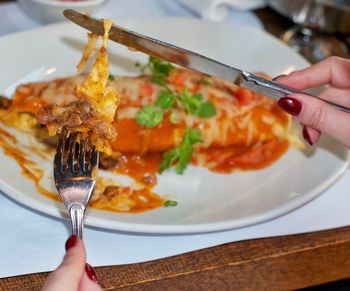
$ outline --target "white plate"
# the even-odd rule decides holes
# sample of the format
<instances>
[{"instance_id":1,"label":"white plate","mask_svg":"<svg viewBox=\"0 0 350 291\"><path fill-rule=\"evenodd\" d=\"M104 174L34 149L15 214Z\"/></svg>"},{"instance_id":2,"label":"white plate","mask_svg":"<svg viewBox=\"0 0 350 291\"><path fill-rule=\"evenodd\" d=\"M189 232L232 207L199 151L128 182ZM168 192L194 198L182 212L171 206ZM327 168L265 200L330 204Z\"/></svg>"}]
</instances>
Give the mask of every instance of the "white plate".
<instances>
[{"instance_id":1,"label":"white plate","mask_svg":"<svg viewBox=\"0 0 350 291\"><path fill-rule=\"evenodd\" d=\"M202 168L190 167L182 177L171 172L161 175L155 191L160 194L172 194L177 196L179 202L178 206L170 208L162 208L139 214L121 214L91 209L87 211L86 223L92 226L117 230L148 233L190 233L215 231L246 226L271 219L295 209L317 196L342 175L348 165L348 151L325 137L320 147L308 154L303 153L291 148L277 163L261 171L237 172L227 175L216 174ZM235 24L222 24L206 22L190 19L173 19L131 19L119 22L120 25L198 52L233 66L250 71L263 71L274 76L293 69L297 69L307 66L307 62L276 39L260 31ZM3 57L0 72L0 92L30 71L41 72L40 67L49 68L51 78L75 73L75 67L80 56L82 47L85 42L85 31L71 24L60 24L0 38L0 53ZM24 179L17 163L0 151L0 163L7 166L0 167L0 188L12 198L30 207L54 216L63 217L66 212L62 204L52 201L37 193L32 181ZM110 42L111 70L112 74L136 74L134 66L135 61L145 61L147 57L139 53L130 52L126 48ZM45 171L51 176L52 161L40 162ZM52 179L48 177L48 182L53 189Z\"/></svg>"}]
</instances>

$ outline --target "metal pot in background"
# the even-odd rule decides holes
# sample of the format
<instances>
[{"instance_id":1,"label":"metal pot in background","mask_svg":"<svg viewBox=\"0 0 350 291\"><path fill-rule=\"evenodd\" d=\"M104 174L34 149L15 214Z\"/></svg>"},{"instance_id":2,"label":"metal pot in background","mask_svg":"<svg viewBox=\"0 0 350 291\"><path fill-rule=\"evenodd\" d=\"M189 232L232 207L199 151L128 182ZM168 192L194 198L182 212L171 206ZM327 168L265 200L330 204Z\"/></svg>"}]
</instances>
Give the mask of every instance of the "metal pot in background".
<instances>
[{"instance_id":1,"label":"metal pot in background","mask_svg":"<svg viewBox=\"0 0 350 291\"><path fill-rule=\"evenodd\" d=\"M312 62L316 62L330 55L336 55L346 57L350 57L350 0L268 0L270 6L276 11L294 22L296 26L284 33L281 38L287 43L302 54Z\"/></svg>"},{"instance_id":2,"label":"metal pot in background","mask_svg":"<svg viewBox=\"0 0 350 291\"><path fill-rule=\"evenodd\" d=\"M313 29L318 29L321 31L329 33L335 33L350 34L350 1L346 0L269 0L270 6L278 12L291 20L295 23Z\"/></svg>"}]
</instances>

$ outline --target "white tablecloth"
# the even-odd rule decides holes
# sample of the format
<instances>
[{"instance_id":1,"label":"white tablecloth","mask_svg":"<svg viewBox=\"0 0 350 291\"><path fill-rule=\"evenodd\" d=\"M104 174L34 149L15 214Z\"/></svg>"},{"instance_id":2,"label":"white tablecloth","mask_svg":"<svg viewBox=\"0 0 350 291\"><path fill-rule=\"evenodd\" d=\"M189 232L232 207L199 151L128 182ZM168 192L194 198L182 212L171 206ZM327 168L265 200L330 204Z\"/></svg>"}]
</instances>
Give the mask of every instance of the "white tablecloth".
<instances>
[{"instance_id":1,"label":"white tablecloth","mask_svg":"<svg viewBox=\"0 0 350 291\"><path fill-rule=\"evenodd\" d=\"M308 232L350 225L350 217L348 207L350 200L348 193L350 186L350 174L348 170L345 175L325 193L307 204L292 212L271 221L240 229L207 234L185 235L152 235L130 234L91 228L87 228L85 232L85 240L88 252L88 259L91 264L96 266L132 263L156 259L230 242L248 239ZM8 198L5 194L0 193L0 225L1 229L0 242L0 277L4 277L22 274L51 270L57 266L64 254L64 243L69 234L68 223L45 215L27 208ZM192 16L192 12L179 5L175 1L165 0L133 0L123 1L123 5L116 9L112 8L120 0L113 0L95 15L100 17L157 16L163 15L182 16ZM0 5L0 35L35 27L40 25L26 16L20 11L15 3ZM231 11L225 21L239 21L245 24L261 28L260 22L250 12L243 12ZM140 10L140 2L143 6Z\"/></svg>"}]
</instances>

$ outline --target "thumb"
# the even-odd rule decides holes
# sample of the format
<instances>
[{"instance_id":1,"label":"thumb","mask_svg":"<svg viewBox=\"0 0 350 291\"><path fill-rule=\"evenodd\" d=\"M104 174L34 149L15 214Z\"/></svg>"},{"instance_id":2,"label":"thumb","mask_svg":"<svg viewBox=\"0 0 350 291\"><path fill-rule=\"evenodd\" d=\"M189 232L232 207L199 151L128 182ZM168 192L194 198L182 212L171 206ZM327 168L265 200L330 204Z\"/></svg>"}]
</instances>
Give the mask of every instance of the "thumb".
<instances>
[{"instance_id":1,"label":"thumb","mask_svg":"<svg viewBox=\"0 0 350 291\"><path fill-rule=\"evenodd\" d=\"M281 108L295 116L302 124L320 131L336 139L348 147L350 147L350 114L339 110L321 101L306 95L300 94L293 94L286 97L281 98L278 102Z\"/></svg>"},{"instance_id":2,"label":"thumb","mask_svg":"<svg viewBox=\"0 0 350 291\"><path fill-rule=\"evenodd\" d=\"M73 235L66 241L66 248L67 252L62 262L55 271L52 272L47 279L43 288L43 291L59 291L63 290L70 291L74 291L78 290L81 279L85 271L86 256L85 249L83 242L77 236Z\"/></svg>"}]
</instances>

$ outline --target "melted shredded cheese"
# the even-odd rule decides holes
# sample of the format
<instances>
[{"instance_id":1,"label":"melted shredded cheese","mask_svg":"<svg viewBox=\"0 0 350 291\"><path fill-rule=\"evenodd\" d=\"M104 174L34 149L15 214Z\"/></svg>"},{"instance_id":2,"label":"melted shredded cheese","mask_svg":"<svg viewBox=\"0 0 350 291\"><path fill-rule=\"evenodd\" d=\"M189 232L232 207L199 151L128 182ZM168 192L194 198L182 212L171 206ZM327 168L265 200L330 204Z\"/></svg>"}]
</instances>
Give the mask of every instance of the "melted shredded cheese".
<instances>
[{"instance_id":1,"label":"melted shredded cheese","mask_svg":"<svg viewBox=\"0 0 350 291\"><path fill-rule=\"evenodd\" d=\"M109 75L109 69L108 62L107 49L108 33L112 25L112 21L104 19L104 26L105 32L103 38L103 44L99 51L96 61L87 79L82 86L77 86L76 90L76 94L81 98L90 102L97 113L109 122L113 121L118 102L117 94L115 88L108 85L107 83ZM85 54L84 52L82 60L84 59ZM86 48L89 50L89 47Z\"/></svg>"},{"instance_id":2,"label":"melted shredded cheese","mask_svg":"<svg viewBox=\"0 0 350 291\"><path fill-rule=\"evenodd\" d=\"M88 101L91 105L96 114L97 119L100 119L110 124L114 121L115 114L119 101L116 89L108 84L109 70L108 58L107 51L108 33L112 25L112 21L108 19L104 19L104 28L103 43L98 53L97 58L89 74L87 79L83 84L76 87L76 95L81 99ZM87 44L84 48L82 58L78 65L78 70L82 70L88 59L92 55L95 50L96 42L97 40L95 34L89 34ZM111 152L109 143L102 139L97 135L92 137L94 145L100 150L110 154Z\"/></svg>"},{"instance_id":3,"label":"melted shredded cheese","mask_svg":"<svg viewBox=\"0 0 350 291\"><path fill-rule=\"evenodd\" d=\"M99 37L99 35L91 33L88 33L88 40L85 46L84 46L82 58L81 59L77 66L77 70L78 72L82 72L91 56L93 56L95 53L97 49L97 44Z\"/></svg>"}]
</instances>

